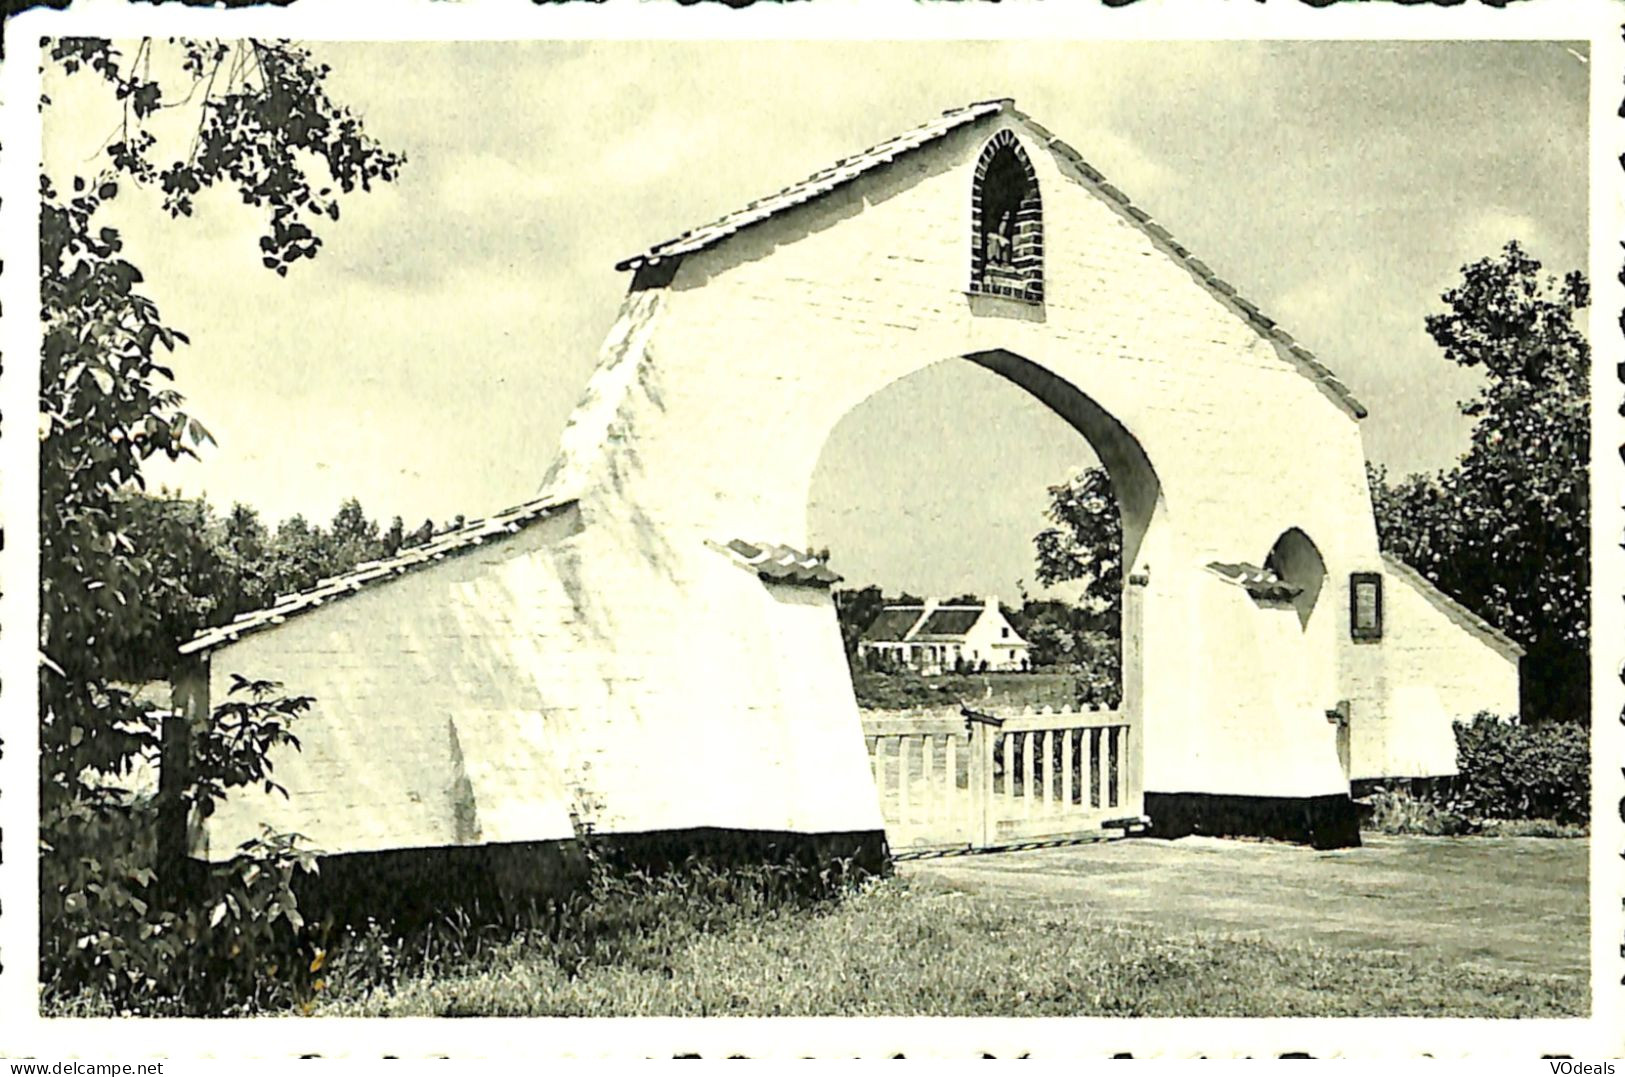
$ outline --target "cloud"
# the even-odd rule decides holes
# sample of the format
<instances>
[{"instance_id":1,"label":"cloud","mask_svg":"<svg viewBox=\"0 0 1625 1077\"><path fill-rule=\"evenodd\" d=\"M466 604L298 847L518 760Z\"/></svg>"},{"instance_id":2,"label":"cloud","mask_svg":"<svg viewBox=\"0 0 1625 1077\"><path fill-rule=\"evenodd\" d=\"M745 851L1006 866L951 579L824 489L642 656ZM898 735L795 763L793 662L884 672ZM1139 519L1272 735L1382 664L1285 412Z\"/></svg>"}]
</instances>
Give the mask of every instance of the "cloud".
<instances>
[{"instance_id":1,"label":"cloud","mask_svg":"<svg viewBox=\"0 0 1625 1077\"><path fill-rule=\"evenodd\" d=\"M1544 230L1529 214L1488 205L1470 217L1462 231L1462 239L1459 252L1462 257L1470 259L1485 256L1499 251L1509 240L1516 239L1529 251L1538 251L1546 242Z\"/></svg>"},{"instance_id":2,"label":"cloud","mask_svg":"<svg viewBox=\"0 0 1625 1077\"><path fill-rule=\"evenodd\" d=\"M1587 69L1551 43L1087 43L1026 40L1003 42L679 42L323 44L336 98L356 107L374 136L410 158L398 182L346 201L320 258L280 280L258 267L258 217L233 204L180 223L131 198L130 248L166 316L195 339L179 360L180 386L223 443L208 464L191 468L186 487L260 503L275 517L298 508L325 519L352 492L374 513L478 514L533 492L627 284L613 262L955 106L1006 94L1071 145L1337 370L1374 410L1364 427L1373 455L1406 467L1445 463L1454 444L1423 444L1422 429L1460 435L1451 404L1460 394L1420 322L1460 266L1520 236L1555 269L1585 264ZM1030 518L1043 484L1072 458L1043 458L1020 483L1003 476L987 493L987 518ZM983 417L967 454L1004 450L1027 421L1016 403ZM855 467L881 457L908 412L887 412L847 441ZM841 512L837 545L888 531L888 517ZM916 411L930 445L948 407L933 399ZM1025 571L1028 541L1018 534L1001 581ZM849 483L826 486L830 506L857 504ZM99 141L94 116L75 125L58 110L49 118ZM990 544L978 530L969 557Z\"/></svg>"}]
</instances>

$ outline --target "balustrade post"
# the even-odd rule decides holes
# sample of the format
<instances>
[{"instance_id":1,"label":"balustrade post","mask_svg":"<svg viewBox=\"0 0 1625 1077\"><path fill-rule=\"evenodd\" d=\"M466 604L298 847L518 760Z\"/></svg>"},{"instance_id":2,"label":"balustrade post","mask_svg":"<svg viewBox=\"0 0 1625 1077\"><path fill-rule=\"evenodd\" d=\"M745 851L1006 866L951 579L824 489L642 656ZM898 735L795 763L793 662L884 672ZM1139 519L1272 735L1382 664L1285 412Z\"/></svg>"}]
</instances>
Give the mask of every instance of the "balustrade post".
<instances>
[{"instance_id":1,"label":"balustrade post","mask_svg":"<svg viewBox=\"0 0 1625 1077\"><path fill-rule=\"evenodd\" d=\"M909 788L910 784L910 754L909 747L912 737L907 734L897 737L898 745L897 755L898 763L898 823L906 825L911 821Z\"/></svg>"},{"instance_id":2,"label":"balustrade post","mask_svg":"<svg viewBox=\"0 0 1625 1077\"><path fill-rule=\"evenodd\" d=\"M970 812L970 843L973 848L986 848L990 843L990 835L993 829L990 820L993 810L993 783L994 779L993 746L996 732L983 722L969 721L969 752L968 769Z\"/></svg>"},{"instance_id":3,"label":"balustrade post","mask_svg":"<svg viewBox=\"0 0 1625 1077\"><path fill-rule=\"evenodd\" d=\"M1062 812L1069 812L1073 802L1073 769L1074 731L1069 728L1061 731L1060 756L1061 787L1060 791Z\"/></svg>"},{"instance_id":4,"label":"balustrade post","mask_svg":"<svg viewBox=\"0 0 1625 1077\"><path fill-rule=\"evenodd\" d=\"M1148 572L1130 573L1123 593L1121 674L1123 682L1120 717L1124 725L1119 737L1119 770L1122 788L1120 803L1136 814L1143 813L1143 724L1145 720L1143 699L1144 675L1145 596L1148 585Z\"/></svg>"}]
</instances>

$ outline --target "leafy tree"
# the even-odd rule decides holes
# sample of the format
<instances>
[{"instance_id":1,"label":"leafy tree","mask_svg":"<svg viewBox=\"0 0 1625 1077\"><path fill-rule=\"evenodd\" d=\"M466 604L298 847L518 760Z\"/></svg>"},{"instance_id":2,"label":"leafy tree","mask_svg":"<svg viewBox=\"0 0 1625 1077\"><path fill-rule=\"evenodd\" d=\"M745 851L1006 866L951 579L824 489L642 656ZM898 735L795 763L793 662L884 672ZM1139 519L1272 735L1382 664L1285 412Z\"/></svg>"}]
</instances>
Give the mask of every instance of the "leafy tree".
<instances>
[{"instance_id":1,"label":"leafy tree","mask_svg":"<svg viewBox=\"0 0 1625 1077\"><path fill-rule=\"evenodd\" d=\"M256 509L241 503L234 503L224 519L224 544L236 558L246 563L257 562L264 558L268 547L269 535Z\"/></svg>"},{"instance_id":2,"label":"leafy tree","mask_svg":"<svg viewBox=\"0 0 1625 1077\"><path fill-rule=\"evenodd\" d=\"M1108 473L1100 466L1087 468L1066 482L1049 488L1050 503L1046 512L1050 525L1035 535L1036 577L1040 584L1079 583L1083 586L1076 603L1026 598L1015 624L1033 646L1032 659L1037 666L1068 666L1079 670L1078 695L1080 702L1116 697L1120 683L1120 648L1123 575L1121 517Z\"/></svg>"},{"instance_id":3,"label":"leafy tree","mask_svg":"<svg viewBox=\"0 0 1625 1077\"><path fill-rule=\"evenodd\" d=\"M343 502L332 523L325 558L325 574L335 574L349 571L359 564L382 556L384 546L377 523L367 517L357 498L351 497Z\"/></svg>"},{"instance_id":4,"label":"leafy tree","mask_svg":"<svg viewBox=\"0 0 1625 1077\"><path fill-rule=\"evenodd\" d=\"M230 610L229 616L222 615L223 620L234 616L238 613L267 605L275 595L270 564L271 536L254 508L239 503L232 506L224 519L220 541L222 555L230 569L231 577L224 603Z\"/></svg>"},{"instance_id":5,"label":"leafy tree","mask_svg":"<svg viewBox=\"0 0 1625 1077\"><path fill-rule=\"evenodd\" d=\"M110 669L120 679L136 683L169 677L177 645L207 625L227 621L256 596L244 596L239 569L223 540L225 528L206 501L123 490L115 500L115 521L133 553L142 600L130 613L142 618L140 633L131 639Z\"/></svg>"},{"instance_id":6,"label":"leafy tree","mask_svg":"<svg viewBox=\"0 0 1625 1077\"><path fill-rule=\"evenodd\" d=\"M1485 373L1483 388L1459 408L1475 420L1468 451L1456 467L1390 484L1383 470L1371 471L1373 496L1381 542L1447 592L1524 644L1522 712L1531 720L1589 720L1589 407L1587 389L1591 351L1576 318L1589 304L1589 284L1579 271L1555 280L1514 240L1497 255L1463 267L1461 280L1441 296L1446 309L1427 318L1427 330L1448 361Z\"/></svg>"},{"instance_id":7,"label":"leafy tree","mask_svg":"<svg viewBox=\"0 0 1625 1077\"><path fill-rule=\"evenodd\" d=\"M1100 466L1085 469L1067 482L1049 488L1050 504L1046 512L1051 525L1035 535L1036 579L1045 586L1081 580L1083 587L1079 601L1114 631L1120 621L1123 547L1120 515L1108 473Z\"/></svg>"},{"instance_id":8,"label":"leafy tree","mask_svg":"<svg viewBox=\"0 0 1625 1077\"><path fill-rule=\"evenodd\" d=\"M382 536L383 551L385 556L394 556L406 543L403 519L397 514L392 520L388 529Z\"/></svg>"},{"instance_id":9,"label":"leafy tree","mask_svg":"<svg viewBox=\"0 0 1625 1077\"><path fill-rule=\"evenodd\" d=\"M844 645L849 662L855 658L862 633L872 624L887 601L880 588L874 584L860 589L837 589L833 596Z\"/></svg>"},{"instance_id":10,"label":"leafy tree","mask_svg":"<svg viewBox=\"0 0 1625 1077\"><path fill-rule=\"evenodd\" d=\"M1075 657L1078 644L1078 639L1065 622L1051 613L1046 612L1033 619L1023 628L1017 628L1020 633L1032 646L1031 660L1035 666L1046 667L1070 663Z\"/></svg>"},{"instance_id":11,"label":"leafy tree","mask_svg":"<svg viewBox=\"0 0 1625 1077\"><path fill-rule=\"evenodd\" d=\"M280 274L321 246L311 224L339 218L338 194L391 179L404 160L371 141L354 115L330 101L322 85L329 71L301 46L275 41L210 42L176 39L168 60L150 38L127 56L105 39L55 40L47 55L66 77L90 78L110 92L110 112L121 117L93 175L40 179L40 286L44 344L40 361L40 759L42 959L106 965L127 993L151 989L164 958L150 942L164 928L152 918L151 871L131 845L98 840L131 812L127 796L106 779L157 753L158 727L154 713L117 684L168 629L156 627L174 614L173 590L151 591L155 577L171 583L160 560L137 550L120 500L143 485L142 466L155 455L178 459L210 439L206 430L183 411L164 356L187 341L141 292L142 274L124 255L120 233L100 221L98 213L128 185L160 189L171 216L190 216L198 192L222 184L265 214L262 261ZM101 910L135 910L134 935L54 949L49 942L73 927L68 911L89 908L88 893ZM187 149L167 155L150 122L163 109L195 108L198 122ZM173 517L154 521L173 536ZM174 556L203 554L188 545ZM62 970L41 969L48 982Z\"/></svg>"},{"instance_id":12,"label":"leafy tree","mask_svg":"<svg viewBox=\"0 0 1625 1077\"><path fill-rule=\"evenodd\" d=\"M253 509L238 503L222 518L202 498L182 499L161 491L157 496L126 489L116 497L117 519L144 571L142 587L150 615L144 632L127 648L117 676L135 683L168 677L175 646L203 628L228 622L239 614L272 604L277 596L309 588L319 581L392 553L392 533L382 533L353 497L343 503L330 531L312 527L301 514L291 517L270 535Z\"/></svg>"},{"instance_id":13,"label":"leafy tree","mask_svg":"<svg viewBox=\"0 0 1625 1077\"><path fill-rule=\"evenodd\" d=\"M343 501L332 522L332 535L336 542L372 542L377 539L379 530L377 524L368 518L358 499L351 496Z\"/></svg>"},{"instance_id":14,"label":"leafy tree","mask_svg":"<svg viewBox=\"0 0 1625 1077\"><path fill-rule=\"evenodd\" d=\"M434 536L436 530L432 520L426 518L423 523L408 536L405 542L405 546L410 547L424 544Z\"/></svg>"},{"instance_id":15,"label":"leafy tree","mask_svg":"<svg viewBox=\"0 0 1625 1077\"><path fill-rule=\"evenodd\" d=\"M320 527L311 525L302 514L296 514L279 523L273 539L269 572L275 595L283 595L302 590L320 578L327 561L329 538Z\"/></svg>"}]
</instances>

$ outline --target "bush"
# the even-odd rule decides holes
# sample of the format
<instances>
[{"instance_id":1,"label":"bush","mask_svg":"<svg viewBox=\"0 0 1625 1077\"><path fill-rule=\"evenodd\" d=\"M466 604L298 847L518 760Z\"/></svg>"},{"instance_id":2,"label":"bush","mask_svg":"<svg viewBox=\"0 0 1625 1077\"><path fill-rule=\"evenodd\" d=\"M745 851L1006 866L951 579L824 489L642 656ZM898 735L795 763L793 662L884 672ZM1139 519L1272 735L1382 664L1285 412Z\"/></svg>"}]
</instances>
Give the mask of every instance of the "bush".
<instances>
[{"instance_id":1,"label":"bush","mask_svg":"<svg viewBox=\"0 0 1625 1077\"><path fill-rule=\"evenodd\" d=\"M270 834L245 844L237 856L200 874L183 901L166 905L153 867L157 812L150 799L103 812L75 829L76 847L100 852L66 865L42 857L41 980L46 999L64 1001L80 995L80 1004L105 1012L151 1015L221 1015L307 999L314 949L305 940L305 924L292 889L295 873L313 870L314 853L295 849L292 836Z\"/></svg>"},{"instance_id":2,"label":"bush","mask_svg":"<svg viewBox=\"0 0 1625 1077\"><path fill-rule=\"evenodd\" d=\"M1547 819L1566 826L1587 823L1590 815L1589 745L1587 731L1577 724L1561 723L1531 726L1481 713L1470 722L1455 724L1459 775L1442 784L1443 806L1473 820Z\"/></svg>"},{"instance_id":3,"label":"bush","mask_svg":"<svg viewBox=\"0 0 1625 1077\"><path fill-rule=\"evenodd\" d=\"M1588 733L1582 726L1558 723L1534 726L1482 713L1469 722L1455 723L1459 774L1452 777L1397 782L1394 787L1378 788L1365 803L1371 813L1365 825L1381 833L1436 835L1478 834L1499 836L1576 837L1588 832L1590 790Z\"/></svg>"},{"instance_id":4,"label":"bush","mask_svg":"<svg viewBox=\"0 0 1625 1077\"><path fill-rule=\"evenodd\" d=\"M1369 829L1385 834L1403 835L1454 836L1473 832L1474 827L1471 821L1452 811L1403 789L1378 789L1368 801L1371 813L1366 825Z\"/></svg>"},{"instance_id":5,"label":"bush","mask_svg":"<svg viewBox=\"0 0 1625 1077\"><path fill-rule=\"evenodd\" d=\"M315 869L315 853L297 848L297 836L271 833L245 843L232 860L205 868L190 864L187 879L158 877L159 806L151 796L129 796L110 785L79 782L42 814L40 837L40 979L46 999L54 1005L100 1012L185 1015L230 1013L308 997L310 976L320 964L293 891L295 875ZM228 697L192 732L195 779L181 794L182 807L206 815L228 790L246 785L281 790L270 777L269 750L280 744L298 746L287 725L312 704L308 697L281 697L274 683L237 678Z\"/></svg>"}]
</instances>

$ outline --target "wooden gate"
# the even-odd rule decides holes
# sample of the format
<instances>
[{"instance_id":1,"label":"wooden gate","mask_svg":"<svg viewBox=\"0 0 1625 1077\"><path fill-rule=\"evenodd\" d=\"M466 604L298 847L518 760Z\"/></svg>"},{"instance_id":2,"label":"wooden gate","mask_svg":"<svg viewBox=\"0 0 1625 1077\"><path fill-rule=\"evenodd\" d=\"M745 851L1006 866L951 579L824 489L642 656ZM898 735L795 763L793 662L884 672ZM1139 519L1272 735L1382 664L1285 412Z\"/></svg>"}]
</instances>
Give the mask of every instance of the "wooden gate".
<instances>
[{"instance_id":1,"label":"wooden gate","mask_svg":"<svg viewBox=\"0 0 1625 1077\"><path fill-rule=\"evenodd\" d=\"M987 714L965 707L957 711L864 713L864 730L891 849L897 855L994 848L1037 842L1112 836L1144 825L1137 725L1120 711L1031 709Z\"/></svg>"}]
</instances>

